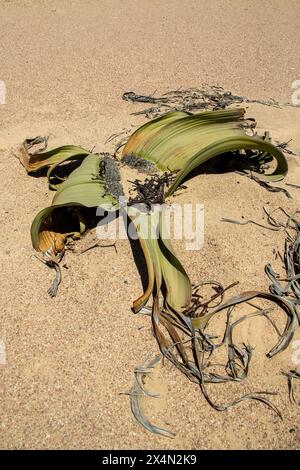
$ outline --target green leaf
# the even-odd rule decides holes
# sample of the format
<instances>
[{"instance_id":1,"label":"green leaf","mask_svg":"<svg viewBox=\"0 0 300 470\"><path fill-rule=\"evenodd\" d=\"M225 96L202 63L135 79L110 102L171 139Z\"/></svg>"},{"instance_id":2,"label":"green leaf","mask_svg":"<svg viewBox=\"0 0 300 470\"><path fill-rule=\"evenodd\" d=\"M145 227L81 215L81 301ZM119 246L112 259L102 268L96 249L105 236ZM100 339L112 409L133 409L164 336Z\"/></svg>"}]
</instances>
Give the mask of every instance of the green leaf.
<instances>
[{"instance_id":1,"label":"green leaf","mask_svg":"<svg viewBox=\"0 0 300 470\"><path fill-rule=\"evenodd\" d=\"M24 144L20 147L19 156L20 161L25 168L28 173L35 172L43 168L49 168L48 175L49 179L52 171L59 165L69 160L73 160L82 159L91 154L90 152L78 146L68 145L56 148L49 151L38 153L30 154L28 150Z\"/></svg>"},{"instance_id":2,"label":"green leaf","mask_svg":"<svg viewBox=\"0 0 300 470\"><path fill-rule=\"evenodd\" d=\"M227 137L216 141L194 155L178 174L174 182L167 192L166 196L172 195L177 188L187 176L192 171L199 166L210 159L218 155L225 154L231 151L238 150L246 150L244 149L263 151L270 153L277 161L277 166L273 173L261 175L261 179L268 181L277 181L282 179L288 173L288 165L284 154L276 147L270 143L260 139L244 135L237 137Z\"/></svg>"},{"instance_id":3,"label":"green leaf","mask_svg":"<svg viewBox=\"0 0 300 470\"><path fill-rule=\"evenodd\" d=\"M277 166L273 173L263 176L265 180L272 181L281 180L286 174L289 168L283 152L268 141L246 135L245 131L242 127L242 118L245 113L244 109L232 109L204 112L192 115L180 112L171 113L148 123L135 131L128 141L123 152L123 156L132 155L148 160L156 164L161 171L179 171L178 177L166 195L170 196L191 171L211 158L237 150L250 150L269 153L277 162Z\"/></svg>"},{"instance_id":4,"label":"green leaf","mask_svg":"<svg viewBox=\"0 0 300 470\"><path fill-rule=\"evenodd\" d=\"M152 293L159 293L163 280L167 290L166 301L166 305L176 312L181 312L190 304L192 290L190 281L186 272L175 254L170 241L166 236L166 223L164 217L164 212L158 211L154 211L147 213L140 212L133 207L128 207L128 214L135 225L146 261L148 272L148 286L144 294L134 301L133 306L133 311L138 312L146 304Z\"/></svg>"},{"instance_id":5,"label":"green leaf","mask_svg":"<svg viewBox=\"0 0 300 470\"><path fill-rule=\"evenodd\" d=\"M84 209L102 206L107 209L118 210L118 203L113 195L106 193L104 179L99 175L101 158L99 155L89 154L78 168L72 172L66 181L61 184L53 199L51 206L46 208L39 212L32 223L31 232L32 242L35 249L40 251L45 252L51 249L53 254L55 255L64 249L66 239L71 235L75 235L79 236L86 231L89 225L89 216ZM70 231L70 227L75 228Z\"/></svg>"},{"instance_id":6,"label":"green leaf","mask_svg":"<svg viewBox=\"0 0 300 470\"><path fill-rule=\"evenodd\" d=\"M166 301L169 307L170 307L177 312L180 312L189 306L192 293L191 283L185 270L176 255L171 243L170 239L166 237L166 224L163 211L160 214L160 236L158 243L160 251L159 254L162 273L167 290Z\"/></svg>"}]
</instances>

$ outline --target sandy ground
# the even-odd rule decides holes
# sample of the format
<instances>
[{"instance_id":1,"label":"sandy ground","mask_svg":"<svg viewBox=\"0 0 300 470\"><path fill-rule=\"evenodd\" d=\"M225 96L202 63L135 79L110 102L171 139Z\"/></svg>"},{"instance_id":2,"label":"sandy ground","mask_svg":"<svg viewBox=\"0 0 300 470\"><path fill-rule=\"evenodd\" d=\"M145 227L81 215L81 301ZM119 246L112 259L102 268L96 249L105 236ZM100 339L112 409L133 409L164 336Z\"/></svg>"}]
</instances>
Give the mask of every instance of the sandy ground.
<instances>
[{"instance_id":1,"label":"sandy ground","mask_svg":"<svg viewBox=\"0 0 300 470\"><path fill-rule=\"evenodd\" d=\"M210 1L108 0L47 0L0 0L0 79L6 82L8 102L0 107L0 203L1 237L0 241L1 279L0 339L6 344L7 363L0 365L0 448L43 448L256 449L294 449L300 447L299 407L289 404L286 383L279 370L293 368L291 348L270 361L264 356L277 339L264 320L258 319L242 324L239 337L256 347L249 378L245 385L211 388L212 396L220 403L249 391L268 389L279 393L272 399L282 412L283 421L261 404L246 402L228 412L219 413L209 407L198 388L168 364L157 371L149 386L161 392L161 399L144 401L144 409L152 421L178 433L173 440L152 435L137 425L131 414L127 392L133 384L133 370L146 356L158 352L148 317L133 316L130 309L131 302L142 291L142 282L127 240L117 242L118 254L112 248L92 250L81 255L68 254L63 283L56 299L51 300L45 291L54 277L34 256L29 233L32 218L52 199L44 179L29 178L13 154L13 149L28 136L51 134L50 147L70 143L98 150L111 149L103 143L112 133L144 121L129 114L137 107L121 100L122 92L131 90L142 93L163 92L183 86L198 86L204 82L220 85L251 98L291 100L291 82L300 78L299 56L300 40L299 33L300 5L297 0ZM263 219L262 205L281 206L290 211L299 207L299 190L290 189L294 199L290 200L282 193L270 193L249 180L233 173L203 175L189 181L187 191L177 198L177 202L203 202L205 207L205 244L202 250L189 253L179 241L175 246L192 280L217 279L225 284L240 280L235 292L256 288L267 289L269 283L264 273L264 265L271 260L278 269L281 263L274 261L273 248L283 250L284 235L251 226L241 227L220 222L221 217ZM260 128L270 130L275 139L283 141L292 138L291 148L300 154L299 108L276 109L253 104L248 112L257 118ZM299 184L299 157L290 157L290 172L287 181ZM216 331L225 323L222 316L211 326ZM92 241L90 233L84 243Z\"/></svg>"}]
</instances>

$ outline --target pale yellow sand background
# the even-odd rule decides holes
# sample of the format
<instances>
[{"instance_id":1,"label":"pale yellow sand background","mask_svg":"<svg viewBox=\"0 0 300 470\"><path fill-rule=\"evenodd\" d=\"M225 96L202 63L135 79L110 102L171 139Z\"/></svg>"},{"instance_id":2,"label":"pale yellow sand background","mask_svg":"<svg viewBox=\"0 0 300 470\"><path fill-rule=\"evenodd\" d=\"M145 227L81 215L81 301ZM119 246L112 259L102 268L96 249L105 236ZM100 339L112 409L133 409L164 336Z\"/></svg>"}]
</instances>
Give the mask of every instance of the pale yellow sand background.
<instances>
[{"instance_id":1,"label":"pale yellow sand background","mask_svg":"<svg viewBox=\"0 0 300 470\"><path fill-rule=\"evenodd\" d=\"M0 235L1 283L0 338L6 345L7 365L0 365L0 448L225 448L300 448L299 407L289 404L285 380L279 370L293 368L291 348L269 362L264 355L277 339L263 320L244 323L239 335L257 348L246 386L213 388L211 392L217 401L222 402L252 390L269 389L280 393L273 400L283 413L283 423L269 409L258 403L245 403L224 414L211 409L196 387L167 363L148 386L162 390L161 400L145 402L146 413L154 422L177 432L177 438L171 440L150 434L136 424L131 414L128 397L120 394L128 391L133 383L133 370L148 354L157 352L148 318L134 316L130 310L131 301L141 292L142 286L128 241L117 242L118 254L112 248L92 250L80 256L69 253L63 283L56 299L50 300L46 291L54 275L33 257L29 232L31 220L51 199L44 179L29 178L11 151L26 137L51 133L50 147L70 143L105 150L104 142L109 135L144 121L129 114L137 108L121 100L122 92L131 90L147 94L208 83L220 85L251 98L291 100L291 83L300 77L299 50L300 3L296 0L250 1L69 0L40 1L0 0L0 80L6 80L7 104L0 107ZM220 217L262 219L262 206L269 203L271 208L281 205L290 211L299 207L299 190L290 190L295 199L289 200L281 193L270 193L249 180L232 173L224 175L202 175L189 182L187 192L177 200L205 203L206 233L204 250L188 253L178 241L176 247L193 281L215 278L227 285L239 279L237 290L269 287L263 266L274 259L273 248L283 249L284 235L249 226L243 227L221 223ZM260 127L269 129L274 137L281 140L292 138L291 149L300 153L299 108L277 109L255 105L249 110L258 120ZM299 184L299 157L291 157L289 181ZM223 324L222 318L215 322L215 329ZM91 233L83 244L92 242Z\"/></svg>"}]
</instances>

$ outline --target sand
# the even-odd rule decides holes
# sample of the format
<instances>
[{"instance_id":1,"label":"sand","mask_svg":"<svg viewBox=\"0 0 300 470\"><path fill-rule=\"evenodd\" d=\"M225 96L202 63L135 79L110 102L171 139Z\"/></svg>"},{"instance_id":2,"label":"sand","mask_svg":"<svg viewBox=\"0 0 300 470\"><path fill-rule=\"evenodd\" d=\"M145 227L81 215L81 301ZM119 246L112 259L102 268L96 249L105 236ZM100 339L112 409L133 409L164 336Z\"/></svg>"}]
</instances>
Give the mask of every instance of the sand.
<instances>
[{"instance_id":1,"label":"sand","mask_svg":"<svg viewBox=\"0 0 300 470\"><path fill-rule=\"evenodd\" d=\"M291 83L299 78L299 30L300 6L298 1L207 1L61 0L0 0L0 79L5 81L7 89L6 105L0 105L1 232L0 339L5 343L7 362L0 365L0 447L12 449L56 448L105 449L293 449L300 448L299 406L289 404L286 381L279 370L293 368L291 347L270 361L264 356L277 339L264 320L258 319L242 325L239 336L256 347L250 375L245 385L211 388L212 396L220 403L249 391L266 389L278 392L273 400L283 414L283 421L262 404L247 402L225 413L215 412L205 401L198 388L167 363L156 372L148 387L161 391L161 398L145 401L144 408L151 421L178 433L173 440L150 434L138 425L132 417L127 393L134 381L133 370L149 354L156 354L157 348L148 318L133 315L130 304L142 291L142 283L128 240L117 241L118 254L111 248L92 250L81 255L67 254L67 267L57 299L50 299L46 291L54 275L34 257L30 237L30 224L36 213L50 202L52 196L47 189L45 180L29 177L14 156L15 149L26 137L50 134L50 147L72 143L99 151L112 149L103 143L111 133L143 123L143 118L131 116L130 112L141 108L121 100L122 92L160 93L180 87L198 86L202 83L217 84L250 98L291 100ZM188 252L178 240L174 246L193 281L214 278L225 284L240 281L234 292L256 288L267 289L269 284L264 271L265 263L272 261L276 269L281 264L274 260L273 248L283 250L284 235L251 226L242 227L221 223L221 217L263 219L262 205L282 206L291 211L299 207L299 190L291 189L293 199L289 200L283 193L269 193L250 180L233 173L203 174L189 181L187 191L177 198L178 202L202 202L205 207L205 243L202 251ZM247 113L256 117L260 128L270 130L274 138L282 141L292 139L291 148L300 154L299 108L276 109L252 104ZM290 171L287 181L299 184L299 157L289 157ZM85 246L92 242L93 233L80 243ZM222 318L215 321L216 330L224 324ZM125 179L131 175L127 170L122 174Z\"/></svg>"}]
</instances>

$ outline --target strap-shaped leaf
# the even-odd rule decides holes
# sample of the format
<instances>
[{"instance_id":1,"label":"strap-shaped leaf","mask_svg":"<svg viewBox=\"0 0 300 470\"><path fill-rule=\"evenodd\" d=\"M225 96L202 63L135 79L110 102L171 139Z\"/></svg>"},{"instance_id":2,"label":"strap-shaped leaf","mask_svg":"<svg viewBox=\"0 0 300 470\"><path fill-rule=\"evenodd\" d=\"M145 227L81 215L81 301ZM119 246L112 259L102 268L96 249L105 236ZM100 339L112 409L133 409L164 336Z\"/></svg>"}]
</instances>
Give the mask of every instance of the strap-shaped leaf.
<instances>
[{"instance_id":1,"label":"strap-shaped leaf","mask_svg":"<svg viewBox=\"0 0 300 470\"><path fill-rule=\"evenodd\" d=\"M184 178L194 169L215 156L238 150L252 150L269 154L274 157L277 162L277 167L273 173L262 175L266 181L276 181L281 179L286 175L288 168L287 161L281 150L273 145L269 141L246 135L245 131L242 126L242 120L245 110L238 108L232 109L204 112L192 115L180 112L173 112L146 124L135 131L129 139L123 151L123 156L132 155L151 161L162 171L169 171L180 170L174 185L168 190L168 195L172 194Z\"/></svg>"},{"instance_id":2,"label":"strap-shaped leaf","mask_svg":"<svg viewBox=\"0 0 300 470\"><path fill-rule=\"evenodd\" d=\"M51 206L39 212L32 223L31 232L32 242L35 249L40 251L45 252L51 249L54 255L63 251L65 242L68 236L76 233L79 237L88 227L88 221L84 209L101 206L108 210L117 210L118 206L118 202L113 195L106 193L104 178L99 175L100 168L101 156L92 154L89 154L79 167L71 173L67 180L61 184L53 199ZM70 227L76 227L71 232Z\"/></svg>"},{"instance_id":3,"label":"strap-shaped leaf","mask_svg":"<svg viewBox=\"0 0 300 470\"><path fill-rule=\"evenodd\" d=\"M167 238L165 217L163 212L160 212L160 237L158 241L158 245L160 250L159 254L163 278L167 289L166 302L175 312L180 312L189 306L191 299L192 292L191 283L187 274L184 268L176 255L169 238Z\"/></svg>"},{"instance_id":4,"label":"strap-shaped leaf","mask_svg":"<svg viewBox=\"0 0 300 470\"><path fill-rule=\"evenodd\" d=\"M135 225L146 261L148 272L148 285L145 293L136 300L133 305L133 310L136 312L140 311L154 292L159 293L163 280L167 290L166 303L173 311L180 312L189 306L192 292L191 284L188 276L182 265L176 256L166 231L165 213L160 211L154 211L147 213L138 212L135 208L129 207L128 213Z\"/></svg>"},{"instance_id":5,"label":"strap-shaped leaf","mask_svg":"<svg viewBox=\"0 0 300 470\"><path fill-rule=\"evenodd\" d=\"M277 162L277 166L272 174L265 174L260 178L269 181L277 181L283 179L288 171L288 166L287 161L283 153L276 147L270 143L261 139L243 135L239 136L227 137L214 142L193 156L189 161L186 166L183 167L177 176L174 182L167 192L167 196L172 195L177 188L190 172L208 160L218 155L225 154L231 151L248 149L251 150L255 150L267 152L275 158Z\"/></svg>"},{"instance_id":6,"label":"strap-shaped leaf","mask_svg":"<svg viewBox=\"0 0 300 470\"><path fill-rule=\"evenodd\" d=\"M84 158L91 153L90 152L78 146L68 145L56 148L49 151L38 153L29 153L27 148L23 144L20 149L20 161L25 168L28 173L34 172L39 170L43 168L53 168L62 163L66 161Z\"/></svg>"}]
</instances>

